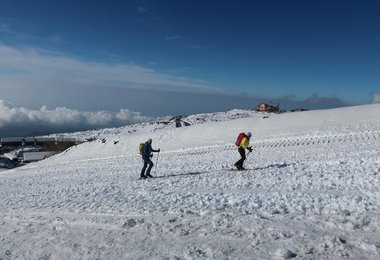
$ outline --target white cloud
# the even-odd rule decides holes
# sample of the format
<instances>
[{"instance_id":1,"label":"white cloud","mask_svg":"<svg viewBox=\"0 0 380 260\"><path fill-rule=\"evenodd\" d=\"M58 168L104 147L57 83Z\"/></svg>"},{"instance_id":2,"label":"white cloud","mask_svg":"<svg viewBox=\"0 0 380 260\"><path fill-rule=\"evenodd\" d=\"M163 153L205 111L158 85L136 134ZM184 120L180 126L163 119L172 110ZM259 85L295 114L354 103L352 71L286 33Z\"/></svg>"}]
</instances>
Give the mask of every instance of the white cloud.
<instances>
[{"instance_id":1,"label":"white cloud","mask_svg":"<svg viewBox=\"0 0 380 260\"><path fill-rule=\"evenodd\" d=\"M58 107L54 109L50 109L46 106L42 106L39 110L34 110L23 107L15 107L10 103L0 99L0 128L9 128L17 126L25 126L25 129L32 125L39 125L43 127L57 128L61 127L70 128L81 128L85 129L90 127L94 128L99 127L108 127L124 125L144 121L150 120L153 118L143 116L138 112L134 112L127 109L122 109L116 113L107 111L85 112L71 109L64 107Z\"/></svg>"},{"instance_id":2,"label":"white cloud","mask_svg":"<svg viewBox=\"0 0 380 260\"><path fill-rule=\"evenodd\" d=\"M380 92L376 92L371 94L372 96L372 103L380 103Z\"/></svg>"},{"instance_id":3,"label":"white cloud","mask_svg":"<svg viewBox=\"0 0 380 260\"><path fill-rule=\"evenodd\" d=\"M65 55L61 53L35 48L15 48L0 44L0 80L5 86L5 82L9 87L22 85L29 86L25 89L30 89L36 86L51 84L76 87L82 85L101 85L105 87L109 86L128 87L131 85L159 89L171 88L178 89L209 90L214 88L200 82L184 78L175 77L167 74L164 74L152 69L132 64L85 61ZM5 73L10 71L14 73Z\"/></svg>"},{"instance_id":4,"label":"white cloud","mask_svg":"<svg viewBox=\"0 0 380 260\"><path fill-rule=\"evenodd\" d=\"M115 118L123 122L128 122L132 121L139 122L146 121L147 119L147 117L142 116L141 113L137 112L134 112L127 109L120 109L120 110L117 114L116 112Z\"/></svg>"}]
</instances>

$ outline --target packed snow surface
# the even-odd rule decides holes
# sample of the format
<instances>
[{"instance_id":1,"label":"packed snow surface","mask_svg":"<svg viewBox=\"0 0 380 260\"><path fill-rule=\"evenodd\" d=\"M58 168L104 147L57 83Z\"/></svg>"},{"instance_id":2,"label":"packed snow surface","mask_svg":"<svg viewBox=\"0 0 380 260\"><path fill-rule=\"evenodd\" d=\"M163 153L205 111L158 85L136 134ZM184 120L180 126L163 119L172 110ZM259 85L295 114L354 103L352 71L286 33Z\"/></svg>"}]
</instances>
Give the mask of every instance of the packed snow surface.
<instances>
[{"instance_id":1,"label":"packed snow surface","mask_svg":"<svg viewBox=\"0 0 380 260\"><path fill-rule=\"evenodd\" d=\"M0 259L274 259L380 259L380 104L364 106L284 114L263 114L250 111L233 111L187 117L194 125L182 128L152 123L75 134L78 138L95 137L93 141L83 143L49 159L0 173ZM142 165L137 146L149 138L153 139L153 149L161 148L161 152L152 158L155 165L152 172L154 179L138 180ZM239 156L233 143L239 133L248 131L253 133L251 141L253 152L248 155L245 167L249 170L240 172L230 170Z\"/></svg>"}]
</instances>

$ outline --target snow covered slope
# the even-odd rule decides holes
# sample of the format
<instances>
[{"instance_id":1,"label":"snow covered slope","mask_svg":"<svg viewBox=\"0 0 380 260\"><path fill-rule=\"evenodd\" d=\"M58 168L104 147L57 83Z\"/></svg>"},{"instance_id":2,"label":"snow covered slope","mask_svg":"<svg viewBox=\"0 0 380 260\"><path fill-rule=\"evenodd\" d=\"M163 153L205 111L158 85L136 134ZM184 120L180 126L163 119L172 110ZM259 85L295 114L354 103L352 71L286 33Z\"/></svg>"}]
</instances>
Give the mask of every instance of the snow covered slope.
<instances>
[{"instance_id":1,"label":"snow covered slope","mask_svg":"<svg viewBox=\"0 0 380 260\"><path fill-rule=\"evenodd\" d=\"M95 136L96 140L73 147L63 153L43 161L0 173L0 258L105 259L325 259L378 259L380 255L380 155L380 104L316 111L265 115L249 111L242 118L232 119L231 112L191 116L197 119L195 126L180 128L148 124L83 133L83 137ZM154 149L160 147L162 152L152 158L157 165L152 172L156 179L138 180L142 164L138 152L138 144L152 137ZM238 172L229 170L239 157L233 144L238 133L251 130L253 151L248 157L245 167L252 170Z\"/></svg>"}]
</instances>

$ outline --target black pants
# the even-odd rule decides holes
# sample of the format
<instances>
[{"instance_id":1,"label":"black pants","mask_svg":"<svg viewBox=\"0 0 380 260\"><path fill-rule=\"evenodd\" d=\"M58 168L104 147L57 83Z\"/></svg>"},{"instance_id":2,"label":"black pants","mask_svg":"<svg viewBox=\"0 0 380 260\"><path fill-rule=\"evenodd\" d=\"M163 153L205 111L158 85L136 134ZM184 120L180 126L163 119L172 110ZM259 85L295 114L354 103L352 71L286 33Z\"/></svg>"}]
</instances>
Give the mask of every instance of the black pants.
<instances>
[{"instance_id":1,"label":"black pants","mask_svg":"<svg viewBox=\"0 0 380 260\"><path fill-rule=\"evenodd\" d=\"M243 166L244 160L245 162L246 156L245 149L241 147L240 148L239 146L238 151L241 157L241 159L236 162L235 165L238 168L242 168Z\"/></svg>"},{"instance_id":2,"label":"black pants","mask_svg":"<svg viewBox=\"0 0 380 260\"><path fill-rule=\"evenodd\" d=\"M151 170L154 165L152 161L151 162L150 158L143 158L144 163L141 173L141 177L143 177L149 175L150 175ZM145 171L148 165L150 166L148 168L146 174L145 176Z\"/></svg>"}]
</instances>

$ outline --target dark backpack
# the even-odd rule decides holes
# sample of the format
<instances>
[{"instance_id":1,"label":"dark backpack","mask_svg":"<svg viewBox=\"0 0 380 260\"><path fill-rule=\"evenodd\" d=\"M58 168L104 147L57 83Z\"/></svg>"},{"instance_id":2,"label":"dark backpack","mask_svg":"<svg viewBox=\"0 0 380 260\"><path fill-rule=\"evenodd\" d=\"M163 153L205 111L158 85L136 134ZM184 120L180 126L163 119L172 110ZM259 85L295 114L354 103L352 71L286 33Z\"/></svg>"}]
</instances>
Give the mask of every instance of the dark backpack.
<instances>
[{"instance_id":1,"label":"dark backpack","mask_svg":"<svg viewBox=\"0 0 380 260\"><path fill-rule=\"evenodd\" d=\"M139 151L140 155L143 155L144 148L145 144L144 143L140 143L139 146Z\"/></svg>"},{"instance_id":2,"label":"dark backpack","mask_svg":"<svg viewBox=\"0 0 380 260\"><path fill-rule=\"evenodd\" d=\"M235 143L236 146L240 146L241 143L243 138L246 137L245 133L240 133L237 138L237 139Z\"/></svg>"}]
</instances>

